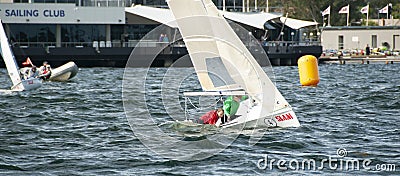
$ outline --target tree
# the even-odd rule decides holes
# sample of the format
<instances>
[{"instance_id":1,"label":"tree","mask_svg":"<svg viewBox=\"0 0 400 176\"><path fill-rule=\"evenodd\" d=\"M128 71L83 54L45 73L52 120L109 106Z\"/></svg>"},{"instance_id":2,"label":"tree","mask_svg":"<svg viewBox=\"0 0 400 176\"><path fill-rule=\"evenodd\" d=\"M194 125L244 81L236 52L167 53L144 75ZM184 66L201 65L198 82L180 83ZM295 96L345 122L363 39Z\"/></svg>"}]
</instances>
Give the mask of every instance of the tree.
<instances>
[{"instance_id":1,"label":"tree","mask_svg":"<svg viewBox=\"0 0 400 176\"><path fill-rule=\"evenodd\" d=\"M400 17L400 3L397 3L395 6L394 4L392 10L393 8L392 13L393 18L399 19Z\"/></svg>"}]
</instances>

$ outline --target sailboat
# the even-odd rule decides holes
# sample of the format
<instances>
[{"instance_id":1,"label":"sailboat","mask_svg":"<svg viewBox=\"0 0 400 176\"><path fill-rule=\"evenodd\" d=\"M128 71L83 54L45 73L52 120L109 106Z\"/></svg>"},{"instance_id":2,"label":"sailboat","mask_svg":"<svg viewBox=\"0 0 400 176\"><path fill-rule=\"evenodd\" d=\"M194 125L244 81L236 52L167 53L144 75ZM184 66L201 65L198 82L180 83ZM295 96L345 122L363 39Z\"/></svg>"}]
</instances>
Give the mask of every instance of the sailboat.
<instances>
[{"instance_id":1,"label":"sailboat","mask_svg":"<svg viewBox=\"0 0 400 176\"><path fill-rule=\"evenodd\" d=\"M68 81L74 77L75 77L79 70L78 66L72 61L69 61L69 62L56 68L52 69L51 68L51 72L50 77L45 81L52 81L63 82ZM25 68L21 68L19 72L24 73L28 70L32 68L30 67L23 67Z\"/></svg>"},{"instance_id":2,"label":"sailboat","mask_svg":"<svg viewBox=\"0 0 400 176\"><path fill-rule=\"evenodd\" d=\"M175 17L179 29L187 48L198 78L204 92L184 92L184 96L222 95L246 95L250 98L240 103L239 108L236 114L236 118L228 122L217 126L224 128L257 128L280 127L298 127L300 124L292 108L272 82L243 43L218 10L211 0L166 0L170 9Z\"/></svg>"},{"instance_id":3,"label":"sailboat","mask_svg":"<svg viewBox=\"0 0 400 176\"><path fill-rule=\"evenodd\" d=\"M20 72L13 53L9 44L1 19L0 20L0 52L2 56L6 66L9 75L13 84L12 88L11 86L11 91L18 91L31 90L39 88L42 84L42 80L39 78L30 78L25 80L21 79Z\"/></svg>"}]
</instances>

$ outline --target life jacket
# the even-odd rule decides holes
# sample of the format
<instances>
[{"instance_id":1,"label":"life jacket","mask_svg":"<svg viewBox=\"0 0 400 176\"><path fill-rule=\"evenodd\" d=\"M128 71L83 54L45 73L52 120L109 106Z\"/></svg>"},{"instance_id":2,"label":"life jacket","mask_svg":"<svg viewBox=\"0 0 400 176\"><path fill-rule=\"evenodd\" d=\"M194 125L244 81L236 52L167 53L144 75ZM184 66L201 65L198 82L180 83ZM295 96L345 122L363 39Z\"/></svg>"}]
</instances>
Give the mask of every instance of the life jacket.
<instances>
[{"instance_id":1,"label":"life jacket","mask_svg":"<svg viewBox=\"0 0 400 176\"><path fill-rule=\"evenodd\" d=\"M49 65L45 65L47 66L41 66L40 69L41 74L40 72L42 78L46 80L47 79L49 79L51 75L51 71L50 69L51 69Z\"/></svg>"},{"instance_id":2,"label":"life jacket","mask_svg":"<svg viewBox=\"0 0 400 176\"><path fill-rule=\"evenodd\" d=\"M200 118L203 122L203 124L214 124L216 123L218 119L217 110L213 110L208 112L207 113L200 117Z\"/></svg>"},{"instance_id":3,"label":"life jacket","mask_svg":"<svg viewBox=\"0 0 400 176\"><path fill-rule=\"evenodd\" d=\"M239 107L240 103L240 102L235 101L233 96L228 96L226 100L224 101L223 106L224 114L230 116L231 116L235 115ZM241 101L245 100L249 97L245 96L241 96L243 97L239 100Z\"/></svg>"}]
</instances>

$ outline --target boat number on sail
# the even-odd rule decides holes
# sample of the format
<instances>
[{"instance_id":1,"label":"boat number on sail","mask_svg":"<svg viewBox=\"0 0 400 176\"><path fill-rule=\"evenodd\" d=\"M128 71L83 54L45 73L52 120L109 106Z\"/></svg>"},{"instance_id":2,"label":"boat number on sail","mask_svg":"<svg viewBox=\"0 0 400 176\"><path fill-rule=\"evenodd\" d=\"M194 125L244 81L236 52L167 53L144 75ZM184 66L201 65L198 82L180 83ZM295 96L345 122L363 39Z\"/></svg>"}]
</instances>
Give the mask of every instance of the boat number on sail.
<instances>
[{"instance_id":1,"label":"boat number on sail","mask_svg":"<svg viewBox=\"0 0 400 176\"><path fill-rule=\"evenodd\" d=\"M293 116L289 113L285 114L283 114L275 117L275 119L279 122L288 120L292 120L293 118Z\"/></svg>"},{"instance_id":2,"label":"boat number on sail","mask_svg":"<svg viewBox=\"0 0 400 176\"><path fill-rule=\"evenodd\" d=\"M265 117L264 122L268 127L276 127L277 125L277 121L276 123L275 119L271 118L266 118Z\"/></svg>"}]
</instances>

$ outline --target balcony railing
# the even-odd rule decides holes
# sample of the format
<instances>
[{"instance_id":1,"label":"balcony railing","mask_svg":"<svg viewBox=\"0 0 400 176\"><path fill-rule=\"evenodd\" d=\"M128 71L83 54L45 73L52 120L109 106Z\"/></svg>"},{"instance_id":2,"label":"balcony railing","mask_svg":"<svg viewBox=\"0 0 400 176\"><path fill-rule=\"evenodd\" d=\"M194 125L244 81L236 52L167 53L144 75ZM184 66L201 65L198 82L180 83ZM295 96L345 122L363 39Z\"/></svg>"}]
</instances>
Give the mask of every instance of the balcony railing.
<instances>
[{"instance_id":1,"label":"balcony railing","mask_svg":"<svg viewBox=\"0 0 400 176\"><path fill-rule=\"evenodd\" d=\"M172 44L169 42L161 42L150 40L146 41L134 40L129 40L126 42L122 42L119 40L116 40L112 41L104 41L82 42L62 42L58 44L55 42L16 42L12 43L12 47L27 48L33 47L36 48L73 48L73 47L78 48L90 47L97 48L101 48L122 47L157 47ZM172 47L184 47L184 43L182 42L175 42Z\"/></svg>"},{"instance_id":2,"label":"balcony railing","mask_svg":"<svg viewBox=\"0 0 400 176\"><path fill-rule=\"evenodd\" d=\"M13 42L12 45L14 47L27 48L32 47L53 48L60 47L65 48L74 47L78 48L87 47L99 48L120 47L156 47L160 45L171 44L168 42L159 42L155 40L149 40L145 41L137 40L130 40L123 42L120 40L114 40L112 41L104 41L82 42L62 42L58 44L58 46L56 42ZM318 46L322 44L318 41L268 41L261 44L267 46ZM178 47L184 47L185 44L181 41L177 41L179 42L174 42L173 46ZM137 44L140 42L139 46Z\"/></svg>"}]
</instances>

